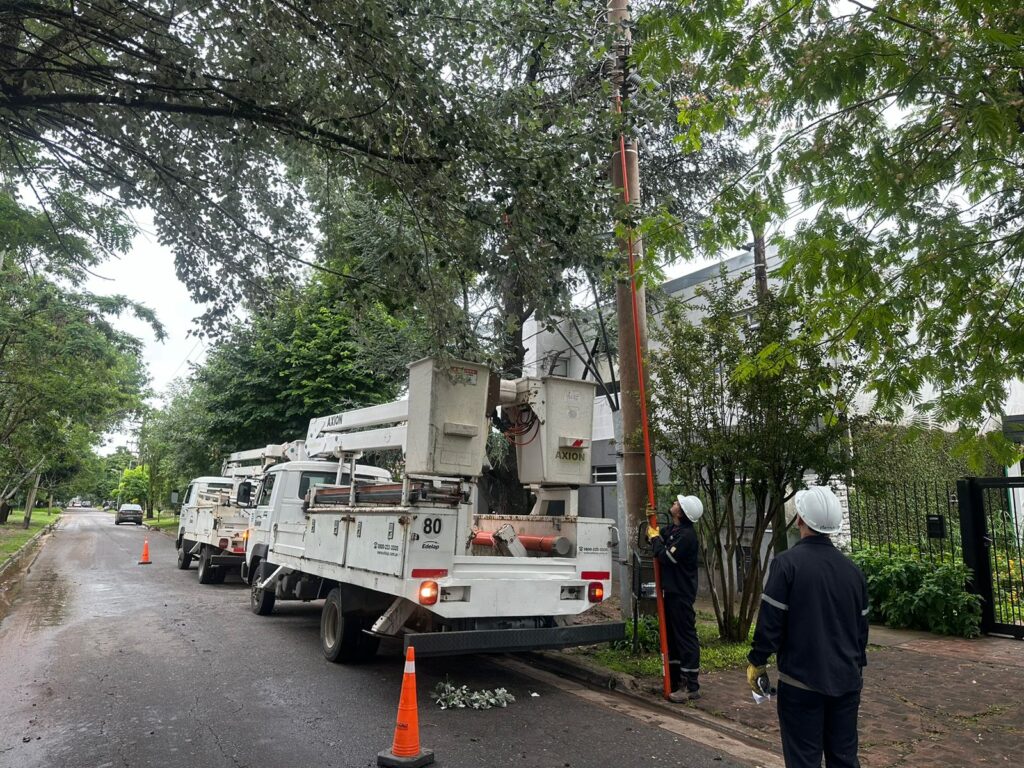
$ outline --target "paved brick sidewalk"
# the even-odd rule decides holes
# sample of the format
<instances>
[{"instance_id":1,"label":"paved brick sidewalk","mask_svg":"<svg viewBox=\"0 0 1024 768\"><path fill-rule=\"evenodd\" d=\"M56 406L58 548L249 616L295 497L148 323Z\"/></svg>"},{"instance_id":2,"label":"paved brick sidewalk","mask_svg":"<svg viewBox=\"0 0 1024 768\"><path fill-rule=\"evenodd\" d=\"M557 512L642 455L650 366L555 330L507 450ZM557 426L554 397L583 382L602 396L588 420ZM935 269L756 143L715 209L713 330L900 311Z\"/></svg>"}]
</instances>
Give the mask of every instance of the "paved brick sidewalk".
<instances>
[{"instance_id":1,"label":"paved brick sidewalk","mask_svg":"<svg viewBox=\"0 0 1024 768\"><path fill-rule=\"evenodd\" d=\"M860 718L861 758L864 768L891 766L979 766L1019 764L1024 757L1024 642L987 638L970 641L873 627ZM702 699L690 705L760 731L778 745L775 703L754 704L741 669L702 676Z\"/></svg>"}]
</instances>

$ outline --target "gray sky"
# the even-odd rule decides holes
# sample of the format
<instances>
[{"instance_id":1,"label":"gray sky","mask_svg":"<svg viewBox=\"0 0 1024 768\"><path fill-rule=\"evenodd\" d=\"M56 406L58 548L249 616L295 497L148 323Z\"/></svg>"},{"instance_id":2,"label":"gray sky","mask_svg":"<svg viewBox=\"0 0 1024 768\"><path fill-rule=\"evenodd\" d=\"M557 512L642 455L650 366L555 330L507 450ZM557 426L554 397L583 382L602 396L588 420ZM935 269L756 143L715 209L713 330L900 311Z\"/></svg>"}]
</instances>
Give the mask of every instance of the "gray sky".
<instances>
[{"instance_id":1,"label":"gray sky","mask_svg":"<svg viewBox=\"0 0 1024 768\"><path fill-rule=\"evenodd\" d=\"M135 211L134 216L140 231L135 238L130 252L95 269L97 277L91 277L84 287L89 291L102 294L123 294L148 306L155 311L167 334L167 338L162 342L157 341L152 330L146 323L127 317L118 319L117 326L141 339L144 344L144 358L151 380L150 387L160 394L174 378L187 375L190 364L202 361L206 344L188 333L196 327L193 319L201 314L202 308L192 301L186 289L175 274L173 256L169 249L159 244L150 211ZM122 433L114 433L107 436L106 444L99 449L102 454L110 453L118 446L127 444L129 436Z\"/></svg>"}]
</instances>

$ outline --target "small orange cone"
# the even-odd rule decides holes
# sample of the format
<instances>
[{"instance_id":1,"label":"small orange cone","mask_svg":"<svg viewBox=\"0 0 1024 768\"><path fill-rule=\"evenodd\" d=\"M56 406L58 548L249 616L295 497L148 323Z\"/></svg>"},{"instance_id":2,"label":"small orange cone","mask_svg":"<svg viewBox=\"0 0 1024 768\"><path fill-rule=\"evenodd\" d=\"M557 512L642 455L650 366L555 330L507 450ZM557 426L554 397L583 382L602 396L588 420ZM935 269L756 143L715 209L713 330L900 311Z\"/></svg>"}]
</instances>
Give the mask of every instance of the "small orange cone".
<instances>
[{"instance_id":1,"label":"small orange cone","mask_svg":"<svg viewBox=\"0 0 1024 768\"><path fill-rule=\"evenodd\" d=\"M418 713L416 695L415 666L414 648L410 646L407 651L402 688L392 748L378 753L377 764L386 768L418 768L434 762L434 754L432 750L421 750L419 738Z\"/></svg>"},{"instance_id":2,"label":"small orange cone","mask_svg":"<svg viewBox=\"0 0 1024 768\"><path fill-rule=\"evenodd\" d=\"M145 564L151 564L149 549L148 538L144 539L144 543L142 553L140 560L138 564L142 565Z\"/></svg>"}]
</instances>

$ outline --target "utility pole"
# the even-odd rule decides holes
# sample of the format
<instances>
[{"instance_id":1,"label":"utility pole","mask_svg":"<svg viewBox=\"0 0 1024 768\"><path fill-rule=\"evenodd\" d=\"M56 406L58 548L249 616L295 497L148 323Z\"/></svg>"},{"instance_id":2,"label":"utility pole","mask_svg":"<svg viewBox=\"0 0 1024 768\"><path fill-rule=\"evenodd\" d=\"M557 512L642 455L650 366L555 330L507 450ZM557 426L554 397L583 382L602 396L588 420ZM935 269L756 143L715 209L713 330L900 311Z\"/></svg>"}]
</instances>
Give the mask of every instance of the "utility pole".
<instances>
[{"instance_id":1,"label":"utility pole","mask_svg":"<svg viewBox=\"0 0 1024 768\"><path fill-rule=\"evenodd\" d=\"M643 247L639 237L618 238L618 245L629 276L616 282L616 308L618 320L621 429L619 450L622 454L622 496L625 509L626 532L625 537L627 562L632 564L637 535L646 520L647 496L647 463L640 436L643 429L637 351L644 357L647 353L646 300L643 284L638 284L634 293L629 263L631 251L634 264L642 257ZM620 112L628 87L628 59L631 47L631 13L627 0L609 0L608 15L615 43L615 62L611 78L614 88L613 110ZM623 190L623 200L628 204L627 219L639 205L640 195L637 145L634 138L625 136L615 145L610 162L610 180L613 188ZM627 591L623 589L623 608L628 606Z\"/></svg>"}]
</instances>

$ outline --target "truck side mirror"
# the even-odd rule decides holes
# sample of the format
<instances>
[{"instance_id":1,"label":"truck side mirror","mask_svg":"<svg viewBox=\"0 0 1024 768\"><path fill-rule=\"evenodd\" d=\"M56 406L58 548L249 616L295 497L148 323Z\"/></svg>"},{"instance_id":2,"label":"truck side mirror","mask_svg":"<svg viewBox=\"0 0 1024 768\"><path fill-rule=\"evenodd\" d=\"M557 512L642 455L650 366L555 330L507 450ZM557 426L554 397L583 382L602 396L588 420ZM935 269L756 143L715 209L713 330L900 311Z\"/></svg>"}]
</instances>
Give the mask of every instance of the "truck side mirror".
<instances>
[{"instance_id":1,"label":"truck side mirror","mask_svg":"<svg viewBox=\"0 0 1024 768\"><path fill-rule=\"evenodd\" d=\"M236 497L236 504L240 507L245 507L250 505L253 487L251 482L246 480L241 482L237 488Z\"/></svg>"}]
</instances>

